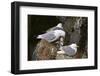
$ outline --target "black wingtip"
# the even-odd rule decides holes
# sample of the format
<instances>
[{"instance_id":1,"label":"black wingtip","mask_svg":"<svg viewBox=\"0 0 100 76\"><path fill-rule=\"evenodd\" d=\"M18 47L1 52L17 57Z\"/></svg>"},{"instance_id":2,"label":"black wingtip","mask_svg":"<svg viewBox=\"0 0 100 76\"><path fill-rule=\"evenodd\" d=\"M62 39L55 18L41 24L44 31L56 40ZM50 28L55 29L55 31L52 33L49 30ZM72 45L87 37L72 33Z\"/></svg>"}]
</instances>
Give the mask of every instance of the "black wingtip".
<instances>
[{"instance_id":1,"label":"black wingtip","mask_svg":"<svg viewBox=\"0 0 100 76\"><path fill-rule=\"evenodd\" d=\"M31 38L33 39L37 39L37 35L35 35Z\"/></svg>"}]
</instances>

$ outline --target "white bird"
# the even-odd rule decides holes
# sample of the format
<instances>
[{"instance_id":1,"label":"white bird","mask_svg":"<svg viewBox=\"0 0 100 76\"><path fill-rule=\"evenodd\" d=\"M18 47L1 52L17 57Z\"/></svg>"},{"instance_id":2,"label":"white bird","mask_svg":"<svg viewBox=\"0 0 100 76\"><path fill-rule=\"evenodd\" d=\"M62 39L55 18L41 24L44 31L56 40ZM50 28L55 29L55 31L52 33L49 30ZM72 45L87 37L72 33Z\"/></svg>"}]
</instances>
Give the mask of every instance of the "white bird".
<instances>
[{"instance_id":1,"label":"white bird","mask_svg":"<svg viewBox=\"0 0 100 76\"><path fill-rule=\"evenodd\" d=\"M58 23L57 26L51 28L46 31L47 32L57 30L63 30L62 23Z\"/></svg>"},{"instance_id":2,"label":"white bird","mask_svg":"<svg viewBox=\"0 0 100 76\"><path fill-rule=\"evenodd\" d=\"M37 39L43 39L49 41L47 42L52 42L57 40L57 39L61 37L65 37L65 32L62 30L56 30L48 32L47 32L43 34L39 35L38 35Z\"/></svg>"},{"instance_id":3,"label":"white bird","mask_svg":"<svg viewBox=\"0 0 100 76\"><path fill-rule=\"evenodd\" d=\"M77 44L73 43L75 44L72 44L68 46L63 46L59 49L62 50L57 52L59 54L65 54L69 56L74 56L77 52L77 46L78 48Z\"/></svg>"}]
</instances>

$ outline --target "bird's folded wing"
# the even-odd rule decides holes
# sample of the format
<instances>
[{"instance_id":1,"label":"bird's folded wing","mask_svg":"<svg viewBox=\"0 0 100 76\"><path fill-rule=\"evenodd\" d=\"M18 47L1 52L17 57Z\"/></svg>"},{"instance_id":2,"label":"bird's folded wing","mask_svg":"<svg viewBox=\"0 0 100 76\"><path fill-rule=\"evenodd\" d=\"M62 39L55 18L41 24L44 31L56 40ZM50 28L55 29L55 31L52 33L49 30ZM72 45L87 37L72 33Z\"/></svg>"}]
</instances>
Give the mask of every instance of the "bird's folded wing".
<instances>
[{"instance_id":1,"label":"bird's folded wing","mask_svg":"<svg viewBox=\"0 0 100 76\"><path fill-rule=\"evenodd\" d=\"M53 33L55 32L49 32L44 34L43 33L42 38L48 41L49 42L51 42L55 40L56 38L55 34Z\"/></svg>"},{"instance_id":2,"label":"bird's folded wing","mask_svg":"<svg viewBox=\"0 0 100 76\"><path fill-rule=\"evenodd\" d=\"M75 53L75 50L68 46L64 46L63 49L67 55L71 56L75 55L76 51Z\"/></svg>"}]
</instances>

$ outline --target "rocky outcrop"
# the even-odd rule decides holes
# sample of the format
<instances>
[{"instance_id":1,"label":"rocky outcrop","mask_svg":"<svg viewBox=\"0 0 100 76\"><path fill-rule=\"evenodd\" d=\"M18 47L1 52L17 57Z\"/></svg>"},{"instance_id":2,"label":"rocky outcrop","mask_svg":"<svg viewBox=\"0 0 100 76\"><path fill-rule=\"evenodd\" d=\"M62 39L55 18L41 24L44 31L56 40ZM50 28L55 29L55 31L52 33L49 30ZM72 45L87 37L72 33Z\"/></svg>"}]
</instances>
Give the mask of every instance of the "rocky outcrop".
<instances>
[{"instance_id":1,"label":"rocky outcrop","mask_svg":"<svg viewBox=\"0 0 100 76\"><path fill-rule=\"evenodd\" d=\"M88 46L87 48L88 42L88 37L87 39L88 35L88 32L87 34L88 28L88 18L86 17L73 17L67 16L69 17L62 16L58 16L56 17L63 25L64 31L66 32L66 36L64 40L64 45L68 45L74 43L76 43L79 47L77 52L75 56L71 57L70 57L66 55L59 55L58 56L57 51L59 51L57 47L58 46L54 44L56 43L50 43L44 40L40 40L37 44L35 48L35 51L33 51L33 58L35 58L35 60L43 60L58 59L65 59L80 58L87 58L88 56L88 50L87 52ZM50 29L49 27L47 30Z\"/></svg>"},{"instance_id":2,"label":"rocky outcrop","mask_svg":"<svg viewBox=\"0 0 100 76\"><path fill-rule=\"evenodd\" d=\"M36 60L44 60L55 59L57 54L57 47L56 49L55 45L52 44L45 40L41 40L37 45L35 51L34 50L34 55L36 55Z\"/></svg>"},{"instance_id":3,"label":"rocky outcrop","mask_svg":"<svg viewBox=\"0 0 100 76\"><path fill-rule=\"evenodd\" d=\"M87 59L87 54L88 50L87 52L87 47L88 37L87 39L88 35L87 31L88 29L88 18L86 17L56 17L63 23L63 27L66 32L65 45L67 45L73 43L77 43L78 47L79 46L77 54L73 57L77 58L81 58L85 56Z\"/></svg>"}]
</instances>

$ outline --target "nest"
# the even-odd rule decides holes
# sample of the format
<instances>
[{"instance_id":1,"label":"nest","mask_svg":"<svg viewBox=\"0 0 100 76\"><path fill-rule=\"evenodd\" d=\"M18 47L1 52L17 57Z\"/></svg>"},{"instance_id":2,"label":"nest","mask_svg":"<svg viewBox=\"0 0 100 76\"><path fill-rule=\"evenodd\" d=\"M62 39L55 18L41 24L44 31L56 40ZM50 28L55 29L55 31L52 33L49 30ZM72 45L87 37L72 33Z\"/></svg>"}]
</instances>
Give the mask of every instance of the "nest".
<instances>
[{"instance_id":1,"label":"nest","mask_svg":"<svg viewBox=\"0 0 100 76\"><path fill-rule=\"evenodd\" d=\"M37 44L36 48L35 53L36 51L36 59L39 60L46 60L55 59L57 54L57 50L56 46L52 44L45 40L42 40Z\"/></svg>"}]
</instances>

